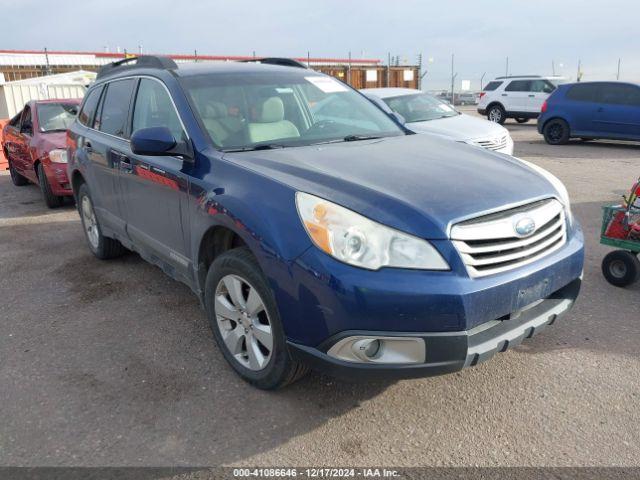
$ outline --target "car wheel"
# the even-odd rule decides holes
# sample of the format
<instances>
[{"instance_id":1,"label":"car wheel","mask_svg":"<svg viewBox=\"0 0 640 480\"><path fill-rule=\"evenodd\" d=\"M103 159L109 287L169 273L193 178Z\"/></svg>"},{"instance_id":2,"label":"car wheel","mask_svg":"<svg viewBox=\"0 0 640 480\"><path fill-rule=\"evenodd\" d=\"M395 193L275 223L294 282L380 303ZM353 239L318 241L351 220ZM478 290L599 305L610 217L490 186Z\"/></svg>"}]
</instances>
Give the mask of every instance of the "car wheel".
<instances>
[{"instance_id":1,"label":"car wheel","mask_svg":"<svg viewBox=\"0 0 640 480\"><path fill-rule=\"evenodd\" d=\"M503 107L499 105L493 105L488 109L487 116L488 120L500 124L504 124L506 120L506 113Z\"/></svg>"},{"instance_id":2,"label":"car wheel","mask_svg":"<svg viewBox=\"0 0 640 480\"><path fill-rule=\"evenodd\" d=\"M523 124L528 122L531 119L527 118L516 118L517 123Z\"/></svg>"},{"instance_id":3,"label":"car wheel","mask_svg":"<svg viewBox=\"0 0 640 480\"><path fill-rule=\"evenodd\" d=\"M56 208L62 205L63 201L63 197L54 195L52 191L49 183L46 176L42 163L39 163L37 167L37 172L39 184L41 190L44 198L45 204L50 208Z\"/></svg>"},{"instance_id":4,"label":"car wheel","mask_svg":"<svg viewBox=\"0 0 640 480\"><path fill-rule=\"evenodd\" d=\"M602 262L602 272L608 282L613 285L619 287L625 287L630 285L637 281L640 276L640 261L634 253L622 250L616 250L606 255Z\"/></svg>"},{"instance_id":5,"label":"car wheel","mask_svg":"<svg viewBox=\"0 0 640 480\"><path fill-rule=\"evenodd\" d=\"M288 349L283 328L272 292L254 257L245 246L225 252L214 261L209 270L206 278L205 305L210 325L217 343L227 361L244 380L259 388L271 390L283 387L302 377L308 370L306 366L293 359Z\"/></svg>"},{"instance_id":6,"label":"car wheel","mask_svg":"<svg viewBox=\"0 0 640 480\"><path fill-rule=\"evenodd\" d=\"M24 186L28 184L29 183L27 179L16 171L12 164L11 160L7 157L9 168L10 176L13 184L16 186Z\"/></svg>"},{"instance_id":7,"label":"car wheel","mask_svg":"<svg viewBox=\"0 0 640 480\"><path fill-rule=\"evenodd\" d=\"M544 138L547 143L551 145L560 145L565 144L569 141L570 135L570 128L566 121L559 119L552 119L544 125L543 132Z\"/></svg>"},{"instance_id":8,"label":"car wheel","mask_svg":"<svg viewBox=\"0 0 640 480\"><path fill-rule=\"evenodd\" d=\"M94 209L87 185L83 182L78 189L78 202L77 204L80 215L83 228L90 249L95 256L101 259L108 259L120 256L127 251L120 242L112 238L106 237L102 234Z\"/></svg>"}]
</instances>

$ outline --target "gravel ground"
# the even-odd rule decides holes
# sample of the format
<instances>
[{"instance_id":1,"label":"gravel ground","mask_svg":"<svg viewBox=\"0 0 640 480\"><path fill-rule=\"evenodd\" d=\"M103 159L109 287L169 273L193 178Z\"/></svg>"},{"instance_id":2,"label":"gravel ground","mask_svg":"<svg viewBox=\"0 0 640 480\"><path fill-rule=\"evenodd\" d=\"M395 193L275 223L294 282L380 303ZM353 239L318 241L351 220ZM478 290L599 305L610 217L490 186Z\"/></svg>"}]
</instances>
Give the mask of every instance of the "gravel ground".
<instances>
[{"instance_id":1,"label":"gravel ground","mask_svg":"<svg viewBox=\"0 0 640 480\"><path fill-rule=\"evenodd\" d=\"M533 122L523 125L507 124L516 142L516 155L534 162L561 177L572 195L574 212L585 228L587 255L583 292L575 308L565 319L519 347L477 367L453 375L391 383L349 385L315 373L281 392L267 393L249 387L228 368L214 343L197 299L188 290L133 254L107 263L94 259L85 245L76 211L69 205L57 210L47 210L36 186L14 187L8 175L0 175L0 457L0 465L163 465L363 466L370 465L421 466L513 466L638 465L640 456L640 283L624 291L607 285L600 272L600 261L608 249L597 244L602 204L616 200L640 174L640 145L598 142L552 147L544 144Z\"/></svg>"}]
</instances>

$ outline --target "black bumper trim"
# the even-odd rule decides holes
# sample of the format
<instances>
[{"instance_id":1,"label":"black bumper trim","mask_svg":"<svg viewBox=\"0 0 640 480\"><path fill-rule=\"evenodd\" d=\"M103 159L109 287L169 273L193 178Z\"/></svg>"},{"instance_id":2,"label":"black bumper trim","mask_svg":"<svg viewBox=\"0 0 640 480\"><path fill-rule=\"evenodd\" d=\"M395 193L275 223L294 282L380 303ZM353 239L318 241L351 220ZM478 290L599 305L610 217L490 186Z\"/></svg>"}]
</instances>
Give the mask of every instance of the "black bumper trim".
<instances>
[{"instance_id":1,"label":"black bumper trim","mask_svg":"<svg viewBox=\"0 0 640 480\"><path fill-rule=\"evenodd\" d=\"M316 348L288 342L291 352L295 357L315 370L343 379L368 381L372 380L426 377L456 372L466 367L474 366L491 358L497 353L502 352L519 344L526 338L531 338L569 311L578 295L581 287L581 280L579 277L533 307L517 313L507 320L492 321L467 331L449 332L390 332L368 331L343 331L331 337ZM419 364L401 364L397 365L347 362L331 357L326 353L331 346L343 338L360 335L416 337L424 339L426 346L426 362Z\"/></svg>"}]
</instances>

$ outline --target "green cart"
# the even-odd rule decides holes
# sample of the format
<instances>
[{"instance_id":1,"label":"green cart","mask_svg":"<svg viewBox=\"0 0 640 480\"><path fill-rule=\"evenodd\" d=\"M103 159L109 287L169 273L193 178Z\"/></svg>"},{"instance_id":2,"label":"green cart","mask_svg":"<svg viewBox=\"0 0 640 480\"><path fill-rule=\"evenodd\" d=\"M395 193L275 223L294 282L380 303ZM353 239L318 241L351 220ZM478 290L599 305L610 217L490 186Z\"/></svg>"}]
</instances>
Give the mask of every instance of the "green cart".
<instances>
[{"instance_id":1,"label":"green cart","mask_svg":"<svg viewBox=\"0 0 640 480\"><path fill-rule=\"evenodd\" d=\"M614 247L618 250L613 251L606 255L602 262L602 271L607 281L613 285L620 287L625 287L634 283L640 278L640 261L638 257L640 253L640 240L629 238L622 239L612 236L611 227L613 222L617 222L620 224L619 220L622 216L622 227L628 228L630 218L640 214L640 209L617 205L615 206L603 206L603 218L600 243Z\"/></svg>"}]
</instances>

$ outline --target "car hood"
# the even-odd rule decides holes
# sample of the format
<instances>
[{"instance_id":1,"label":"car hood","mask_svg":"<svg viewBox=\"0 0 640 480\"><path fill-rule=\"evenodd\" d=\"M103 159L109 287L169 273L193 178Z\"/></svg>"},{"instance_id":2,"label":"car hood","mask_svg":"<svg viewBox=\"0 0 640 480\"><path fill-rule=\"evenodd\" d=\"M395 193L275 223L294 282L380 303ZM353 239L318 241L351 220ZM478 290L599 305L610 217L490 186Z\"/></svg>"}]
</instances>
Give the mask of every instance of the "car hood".
<instances>
[{"instance_id":1,"label":"car hood","mask_svg":"<svg viewBox=\"0 0 640 480\"><path fill-rule=\"evenodd\" d=\"M447 239L450 225L459 221L517 204L557 195L556 191L545 178L515 158L429 135L405 135L383 139L240 153L226 153L224 159L255 171L287 185L296 190L313 194L346 207L379 222L424 238L433 239Z\"/></svg>"},{"instance_id":2,"label":"car hood","mask_svg":"<svg viewBox=\"0 0 640 480\"><path fill-rule=\"evenodd\" d=\"M38 136L38 147L43 150L47 152L54 149L62 148L66 148L66 132L52 132L48 133L40 133Z\"/></svg>"},{"instance_id":3,"label":"car hood","mask_svg":"<svg viewBox=\"0 0 640 480\"><path fill-rule=\"evenodd\" d=\"M466 141L484 139L504 136L508 131L503 127L493 122L483 119L464 114L460 114L452 117L420 122L410 122L405 125L408 129L417 133L429 133L442 136L459 141Z\"/></svg>"}]
</instances>

